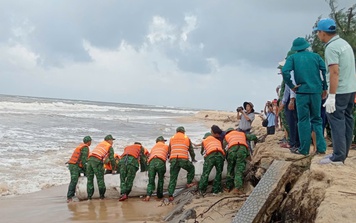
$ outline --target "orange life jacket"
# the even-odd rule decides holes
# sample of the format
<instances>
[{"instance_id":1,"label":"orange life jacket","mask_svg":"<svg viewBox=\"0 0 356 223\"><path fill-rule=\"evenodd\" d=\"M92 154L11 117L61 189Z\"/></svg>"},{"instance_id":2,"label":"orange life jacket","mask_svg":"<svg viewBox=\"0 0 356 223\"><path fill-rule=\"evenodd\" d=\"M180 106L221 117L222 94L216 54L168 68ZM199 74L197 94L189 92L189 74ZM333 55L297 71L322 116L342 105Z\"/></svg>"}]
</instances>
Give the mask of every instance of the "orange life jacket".
<instances>
[{"instance_id":1,"label":"orange life jacket","mask_svg":"<svg viewBox=\"0 0 356 223\"><path fill-rule=\"evenodd\" d=\"M125 146L124 153L120 156L123 157L126 155L130 155L136 158L137 159L139 157L142 146L143 145L136 144L131 145L126 147Z\"/></svg>"},{"instance_id":2,"label":"orange life jacket","mask_svg":"<svg viewBox=\"0 0 356 223\"><path fill-rule=\"evenodd\" d=\"M89 148L87 144L82 143L77 147L76 147L69 161L67 162L70 164L78 164L78 166L82 168L83 166L80 159L82 149L85 147L88 147Z\"/></svg>"},{"instance_id":3,"label":"orange life jacket","mask_svg":"<svg viewBox=\"0 0 356 223\"><path fill-rule=\"evenodd\" d=\"M228 146L229 150L232 146L237 145L242 145L246 146L247 149L248 147L246 140L246 136L245 133L234 130L233 129L230 133L229 131L227 135L226 133L225 140L226 140L228 144Z\"/></svg>"},{"instance_id":4,"label":"orange life jacket","mask_svg":"<svg viewBox=\"0 0 356 223\"><path fill-rule=\"evenodd\" d=\"M163 142L157 142L153 148L151 150L150 157L149 155L148 163L154 158L158 158L164 161L168 160L167 159L168 153L168 145L167 145Z\"/></svg>"},{"instance_id":5,"label":"orange life jacket","mask_svg":"<svg viewBox=\"0 0 356 223\"><path fill-rule=\"evenodd\" d=\"M150 154L147 148L144 147L144 155L148 157Z\"/></svg>"},{"instance_id":6,"label":"orange life jacket","mask_svg":"<svg viewBox=\"0 0 356 223\"><path fill-rule=\"evenodd\" d=\"M190 144L190 140L184 133L178 132L170 139L170 145L171 149L170 160L175 159L187 159L188 161L189 157L188 151Z\"/></svg>"},{"instance_id":7,"label":"orange life jacket","mask_svg":"<svg viewBox=\"0 0 356 223\"><path fill-rule=\"evenodd\" d=\"M203 140L202 144L204 148L205 152L204 158L205 157L210 154L214 152L219 152L225 155L225 153L222 147L220 140L217 139L213 136L208 136L207 138Z\"/></svg>"},{"instance_id":8,"label":"orange life jacket","mask_svg":"<svg viewBox=\"0 0 356 223\"><path fill-rule=\"evenodd\" d=\"M89 157L95 157L102 161L104 161L105 156L109 153L109 149L113 146L111 144L106 141L103 141L97 145L94 150L90 153Z\"/></svg>"},{"instance_id":9,"label":"orange life jacket","mask_svg":"<svg viewBox=\"0 0 356 223\"><path fill-rule=\"evenodd\" d=\"M111 162L109 160L108 162L104 162L104 168L108 170L112 170ZM119 155L115 153L114 156L114 158L117 165L118 163L118 162L120 159L120 155ZM105 156L107 157L103 160L106 160L108 157L108 155Z\"/></svg>"},{"instance_id":10,"label":"orange life jacket","mask_svg":"<svg viewBox=\"0 0 356 223\"><path fill-rule=\"evenodd\" d=\"M355 93L354 102L356 105L356 95Z\"/></svg>"}]
</instances>

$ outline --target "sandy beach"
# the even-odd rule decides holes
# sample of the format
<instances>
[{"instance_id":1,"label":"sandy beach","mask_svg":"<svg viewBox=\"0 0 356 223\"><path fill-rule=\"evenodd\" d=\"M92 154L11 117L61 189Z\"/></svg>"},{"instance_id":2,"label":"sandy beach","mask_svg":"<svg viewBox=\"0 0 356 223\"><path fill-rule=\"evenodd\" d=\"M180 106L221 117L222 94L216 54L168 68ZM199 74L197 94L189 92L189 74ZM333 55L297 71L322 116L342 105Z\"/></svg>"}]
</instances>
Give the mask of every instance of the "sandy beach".
<instances>
[{"instance_id":1,"label":"sandy beach","mask_svg":"<svg viewBox=\"0 0 356 223\"><path fill-rule=\"evenodd\" d=\"M49 188L38 192L12 197L0 197L0 208L1 222L122 222L160 222L179 204L165 205L160 201L153 199L149 202L144 202L139 198L132 198L124 202L118 202L116 198L102 200L97 200L66 203L67 184L62 186ZM306 197L312 197L321 202L317 206L315 222L325 223L340 222L356 222L356 216L356 150L352 150L344 165L340 166L330 165L319 165L318 162L323 156L312 156L310 168L305 171L293 188L290 193L294 194L301 193L301 202L295 206L305 212L313 205ZM201 198L194 197L192 201L183 206L183 210L194 209L197 215L196 219L190 219L185 222L192 222L196 220L200 222L230 222L243 204L243 200L229 193L223 193L216 196L209 194ZM279 147L278 142L283 136L283 132L277 131L275 135L268 136L264 143L257 143L254 155L250 161L251 165L256 162L263 163L270 163L275 159L283 160L300 158L287 150ZM209 132L211 124L217 124L223 129L233 127L237 124L235 112L202 111L194 116L180 120L183 124L187 122L203 122ZM256 116L253 126L253 132L259 137L267 131L262 127L260 118ZM244 193L250 194L253 188L250 183L246 183ZM332 148L328 147L327 154L332 152ZM113 190L106 193L115 193Z\"/></svg>"}]
</instances>

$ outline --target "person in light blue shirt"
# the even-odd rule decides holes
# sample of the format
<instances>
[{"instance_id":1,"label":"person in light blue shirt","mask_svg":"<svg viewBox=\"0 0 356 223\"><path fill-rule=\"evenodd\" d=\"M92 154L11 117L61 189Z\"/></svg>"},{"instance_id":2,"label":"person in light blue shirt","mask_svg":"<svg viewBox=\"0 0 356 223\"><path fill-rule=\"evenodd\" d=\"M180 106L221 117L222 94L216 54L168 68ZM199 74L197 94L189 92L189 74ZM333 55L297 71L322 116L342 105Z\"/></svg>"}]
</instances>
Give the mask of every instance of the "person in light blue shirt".
<instances>
[{"instance_id":1,"label":"person in light blue shirt","mask_svg":"<svg viewBox=\"0 0 356 223\"><path fill-rule=\"evenodd\" d=\"M271 102L269 101L268 101L265 106L264 111L267 121L268 119L267 131L267 135L271 135L275 134L275 119L276 115L273 110L273 106Z\"/></svg>"},{"instance_id":2,"label":"person in light blue shirt","mask_svg":"<svg viewBox=\"0 0 356 223\"><path fill-rule=\"evenodd\" d=\"M314 31L317 31L317 36L325 45L325 59L327 70L326 80L329 84L329 94L327 99L323 106L326 107L327 116L330 124L333 143L333 153L325 157L320 162L320 164L339 163L344 162L347 157L351 145L354 125L354 121L352 113L354 104L354 100L356 89L356 82L355 59L354 53L352 47L344 39L340 38L337 34L336 24L334 20L329 18L324 18L319 21Z\"/></svg>"}]
</instances>

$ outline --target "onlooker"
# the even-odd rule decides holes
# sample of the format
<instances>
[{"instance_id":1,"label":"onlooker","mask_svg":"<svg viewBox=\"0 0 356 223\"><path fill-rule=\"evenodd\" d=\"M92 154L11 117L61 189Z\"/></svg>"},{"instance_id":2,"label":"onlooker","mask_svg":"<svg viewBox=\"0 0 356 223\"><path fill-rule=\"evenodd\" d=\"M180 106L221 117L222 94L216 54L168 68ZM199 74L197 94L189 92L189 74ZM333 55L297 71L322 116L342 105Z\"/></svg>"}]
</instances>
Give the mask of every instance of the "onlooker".
<instances>
[{"instance_id":1,"label":"onlooker","mask_svg":"<svg viewBox=\"0 0 356 223\"><path fill-rule=\"evenodd\" d=\"M148 176L147 195L145 199L144 197L144 201L149 201L152 194L155 189L155 182L156 174L158 175L157 192L157 198L161 199L162 197L163 199L163 194L164 176L166 172L166 161L168 157L168 145L164 144L167 140L162 136L160 136L156 139L156 143L151 150L151 152L148 161Z\"/></svg>"},{"instance_id":2,"label":"onlooker","mask_svg":"<svg viewBox=\"0 0 356 223\"><path fill-rule=\"evenodd\" d=\"M252 102L244 102L243 105L243 109L242 107L238 107L237 110L237 119L240 120L237 130L246 133L244 134L249 134L252 127L252 123L255 118L254 110Z\"/></svg>"},{"instance_id":3,"label":"onlooker","mask_svg":"<svg viewBox=\"0 0 356 223\"><path fill-rule=\"evenodd\" d=\"M272 101L273 111L274 115L275 114L274 118L275 118L274 124L275 122L275 129L278 130L279 130L279 119L278 112L279 114L278 108L279 110L278 101L279 100L275 99Z\"/></svg>"},{"instance_id":4,"label":"onlooker","mask_svg":"<svg viewBox=\"0 0 356 223\"><path fill-rule=\"evenodd\" d=\"M90 201L94 192L94 183L93 185L94 173L96 177L99 190L100 199L104 199L105 197L106 188L104 180L104 164L103 166L104 158L108 155L109 159L113 168L116 164L114 157L114 151L112 147L114 138L110 135L107 135L102 142L97 145L94 150L90 153L89 158L87 169L87 188L88 198Z\"/></svg>"},{"instance_id":5,"label":"onlooker","mask_svg":"<svg viewBox=\"0 0 356 223\"><path fill-rule=\"evenodd\" d=\"M297 112L295 100L296 95L295 92L290 89L289 86L285 84L285 90L283 94L283 97L281 101L280 109L283 109L285 114L287 123L288 123L289 135L289 139L287 143L283 144L280 145L285 148L290 148L293 150L300 147L298 128L297 123L298 123ZM294 76L294 72L291 72L291 78L294 85L295 83ZM287 55L287 57L295 53L295 51L289 51ZM286 61L286 60L279 62L279 64L283 67Z\"/></svg>"},{"instance_id":6,"label":"onlooker","mask_svg":"<svg viewBox=\"0 0 356 223\"><path fill-rule=\"evenodd\" d=\"M320 161L321 164L326 164L336 162L344 162L347 157L352 141L354 122L352 113L356 88L355 58L352 47L343 39L339 37L336 32L336 24L334 20L329 18L326 18L319 21L315 30L319 39L324 43L326 43L325 52L325 60L328 68L327 79L329 83L329 95L324 105L326 108L327 115L331 128L333 147L333 153Z\"/></svg>"},{"instance_id":7,"label":"onlooker","mask_svg":"<svg viewBox=\"0 0 356 223\"><path fill-rule=\"evenodd\" d=\"M273 104L269 101L268 101L265 106L264 111L265 116L266 114L266 119L268 120L267 129L267 135L271 135L275 134L275 119L276 115L274 110L273 109Z\"/></svg>"},{"instance_id":8,"label":"onlooker","mask_svg":"<svg viewBox=\"0 0 356 223\"><path fill-rule=\"evenodd\" d=\"M123 201L128 199L128 195L129 195L132 189L134 178L135 180L136 173L139 169L139 165L141 166L145 166L147 161L145 156L144 153L144 148L141 143L137 142L133 144L125 147L119 163L120 177L120 190L121 196L119 200L119 201ZM141 173L143 169L145 169L146 168L141 168Z\"/></svg>"},{"instance_id":9,"label":"onlooker","mask_svg":"<svg viewBox=\"0 0 356 223\"><path fill-rule=\"evenodd\" d=\"M291 150L293 153L305 155L309 154L311 139L311 124L316 134L316 136L318 153L325 153L326 145L324 137L322 133L322 120L320 114L321 99L320 95L322 94L326 95L327 86L325 78L325 63L319 55L306 50L310 45L304 38L300 37L294 40L291 50L298 52L286 58L286 62L282 69L283 77L285 82L292 90L296 92L296 103L298 119L298 129L304 131L299 131L299 137L301 145L299 149ZM292 81L290 72L294 70L294 77L296 86Z\"/></svg>"},{"instance_id":10,"label":"onlooker","mask_svg":"<svg viewBox=\"0 0 356 223\"><path fill-rule=\"evenodd\" d=\"M92 140L90 136L85 136L83 139L83 143L80 144L74 151L69 161L68 162L68 167L70 172L71 178L70 184L69 184L68 188L67 197L67 201L68 203L72 201L72 197L74 197L75 191L76 186L81 172L86 173L86 167L89 154L89 147L91 144Z\"/></svg>"},{"instance_id":11,"label":"onlooker","mask_svg":"<svg viewBox=\"0 0 356 223\"><path fill-rule=\"evenodd\" d=\"M183 126L181 126L176 129L176 134L171 137L169 145L170 163L170 180L168 188L169 201L173 201L174 197L173 196L177 182L178 175L181 168L187 171L187 188L195 185L193 181L195 173L195 166L191 163L196 162L195 157L195 153L191 141L188 136L185 135L185 130ZM189 161L189 155L193 161Z\"/></svg>"},{"instance_id":12,"label":"onlooker","mask_svg":"<svg viewBox=\"0 0 356 223\"><path fill-rule=\"evenodd\" d=\"M204 161L203 170L200 181L198 187L200 194L204 194L206 191L208 185L208 181L210 173L214 166L216 170L216 174L214 179L213 188L213 193L216 194L222 192L221 184L222 178L222 173L224 164L225 156L225 152L220 141L216 138L209 132L204 135L202 144L201 153L204 157Z\"/></svg>"}]
</instances>

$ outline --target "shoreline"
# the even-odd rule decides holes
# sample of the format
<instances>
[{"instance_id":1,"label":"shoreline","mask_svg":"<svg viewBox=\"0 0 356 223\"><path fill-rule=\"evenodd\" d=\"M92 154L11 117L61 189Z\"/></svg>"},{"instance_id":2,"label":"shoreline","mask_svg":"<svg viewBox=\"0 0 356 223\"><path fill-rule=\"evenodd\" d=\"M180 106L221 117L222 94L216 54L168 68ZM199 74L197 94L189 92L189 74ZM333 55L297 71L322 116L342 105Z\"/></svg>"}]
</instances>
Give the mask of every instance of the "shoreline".
<instances>
[{"instance_id":1,"label":"shoreline","mask_svg":"<svg viewBox=\"0 0 356 223\"><path fill-rule=\"evenodd\" d=\"M148 202L144 202L139 198L131 198L126 202L118 202L116 198L100 200L85 201L66 203L67 184L44 189L36 192L20 195L0 197L0 214L5 222L89 222L163 222L163 218L179 204L165 206L161 201L156 201L154 197ZM303 173L300 180L308 182L306 192L314 194L320 200L320 204L317 208L315 223L352 222L356 219L356 190L354 186L356 182L356 150L350 150L350 155L343 166L327 165L319 165L318 163L322 156L313 156L311 160L310 169ZM196 220L207 222L230 222L243 204L242 201L234 201L229 193L225 192L216 196L209 194L201 198L194 197L190 203L183 206L184 210L194 209L197 215L202 213L214 203L223 198L228 198L217 204L208 212L204 213L204 217ZM274 160L281 160L298 159L299 155L293 155L286 149L279 147L278 140L283 137L283 132L277 130L275 135L267 136L264 143L258 143L255 148L256 153L251 157L250 164L254 165L257 161L260 166L267 167ZM201 122L209 132L211 125L215 124L224 130L237 124L235 112L207 111L202 111L190 117L184 117L179 119L182 123ZM266 130L261 124L261 119L256 115L253 125L253 132L258 136L265 134ZM305 190L304 186L297 183L290 193L297 194ZM295 208L307 208L313 203L305 201ZM250 185L246 185L245 189L248 193L254 188ZM256 171L255 176L263 177L263 172ZM332 147L327 147L327 154L332 152ZM301 194L302 198L310 196L307 194ZM107 191L108 195L117 191ZM192 218L185 222L195 222Z\"/></svg>"}]
</instances>

